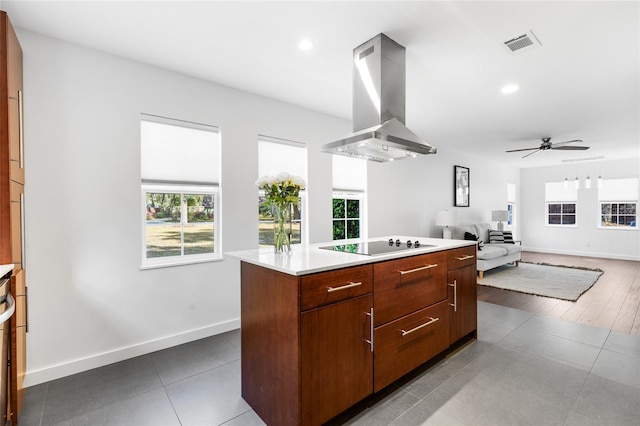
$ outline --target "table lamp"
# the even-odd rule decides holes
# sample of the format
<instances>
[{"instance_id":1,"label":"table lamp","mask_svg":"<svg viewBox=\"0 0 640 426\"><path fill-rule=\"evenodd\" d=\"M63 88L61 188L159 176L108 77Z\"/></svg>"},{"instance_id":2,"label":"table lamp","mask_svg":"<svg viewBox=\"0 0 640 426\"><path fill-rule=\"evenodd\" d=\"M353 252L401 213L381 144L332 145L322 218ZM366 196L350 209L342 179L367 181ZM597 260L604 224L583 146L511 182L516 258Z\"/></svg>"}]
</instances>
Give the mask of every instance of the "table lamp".
<instances>
[{"instance_id":1,"label":"table lamp","mask_svg":"<svg viewBox=\"0 0 640 426\"><path fill-rule=\"evenodd\" d=\"M457 213L454 211L450 211L446 210L444 211L440 211L436 213L435 224L437 226L443 226L443 239L452 239L452 233L448 226L453 226L457 225Z\"/></svg>"},{"instance_id":2,"label":"table lamp","mask_svg":"<svg viewBox=\"0 0 640 426\"><path fill-rule=\"evenodd\" d=\"M492 212L492 221L497 222L499 222L497 228L498 231L502 231L504 230L504 226L503 221L507 221L508 219L508 211L506 210L495 210L493 211Z\"/></svg>"}]
</instances>

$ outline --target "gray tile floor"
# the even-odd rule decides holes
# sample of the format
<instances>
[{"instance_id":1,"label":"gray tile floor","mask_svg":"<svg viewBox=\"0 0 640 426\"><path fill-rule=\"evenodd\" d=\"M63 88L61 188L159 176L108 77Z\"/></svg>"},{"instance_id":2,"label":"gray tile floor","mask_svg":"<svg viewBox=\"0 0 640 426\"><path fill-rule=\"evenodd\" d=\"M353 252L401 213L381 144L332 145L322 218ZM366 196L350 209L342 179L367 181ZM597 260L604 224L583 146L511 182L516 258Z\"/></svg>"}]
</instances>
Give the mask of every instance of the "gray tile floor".
<instances>
[{"instance_id":1,"label":"gray tile floor","mask_svg":"<svg viewBox=\"0 0 640 426\"><path fill-rule=\"evenodd\" d=\"M361 405L338 423L357 425L640 425L640 338L482 302L478 302L478 338L426 370L412 375ZM263 424L240 395L240 335L237 330L29 388L19 424L23 426L38 425L259 425Z\"/></svg>"}]
</instances>

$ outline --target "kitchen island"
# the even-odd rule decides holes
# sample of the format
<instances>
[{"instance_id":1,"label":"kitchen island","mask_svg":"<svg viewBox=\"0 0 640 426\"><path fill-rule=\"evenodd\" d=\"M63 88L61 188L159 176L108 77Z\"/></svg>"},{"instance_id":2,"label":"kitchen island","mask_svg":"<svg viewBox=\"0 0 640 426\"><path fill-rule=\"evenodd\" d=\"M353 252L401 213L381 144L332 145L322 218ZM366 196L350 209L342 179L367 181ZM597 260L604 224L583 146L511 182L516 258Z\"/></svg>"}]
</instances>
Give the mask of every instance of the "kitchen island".
<instances>
[{"instance_id":1,"label":"kitchen island","mask_svg":"<svg viewBox=\"0 0 640 426\"><path fill-rule=\"evenodd\" d=\"M374 255L366 255L333 250L325 243L295 249L287 255L273 253L272 248L226 253L241 260L241 340L242 396L268 425L315 425L324 423L428 361L465 337L476 337L477 319L476 284L476 243L468 241L396 236L374 239L380 241L420 241L420 246ZM350 241L341 250L349 250L365 241Z\"/></svg>"}]
</instances>

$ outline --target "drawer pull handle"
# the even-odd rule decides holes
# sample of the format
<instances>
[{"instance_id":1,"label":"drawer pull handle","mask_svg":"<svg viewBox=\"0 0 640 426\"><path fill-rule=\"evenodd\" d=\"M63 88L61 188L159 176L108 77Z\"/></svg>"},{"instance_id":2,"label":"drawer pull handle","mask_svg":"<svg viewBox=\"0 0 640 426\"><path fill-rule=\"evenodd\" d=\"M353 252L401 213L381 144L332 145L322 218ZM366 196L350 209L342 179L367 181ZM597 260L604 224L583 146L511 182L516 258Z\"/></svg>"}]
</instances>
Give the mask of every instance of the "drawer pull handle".
<instances>
[{"instance_id":1,"label":"drawer pull handle","mask_svg":"<svg viewBox=\"0 0 640 426\"><path fill-rule=\"evenodd\" d=\"M370 345L370 351L373 352L374 350L374 313L373 308L370 308L370 312L365 312L365 316L366 315L371 318L370 319L370 340L365 339L364 341Z\"/></svg>"},{"instance_id":2,"label":"drawer pull handle","mask_svg":"<svg viewBox=\"0 0 640 426\"><path fill-rule=\"evenodd\" d=\"M462 261L470 259L476 257L473 255L467 255L460 257L456 257L457 260Z\"/></svg>"},{"instance_id":3,"label":"drawer pull handle","mask_svg":"<svg viewBox=\"0 0 640 426\"><path fill-rule=\"evenodd\" d=\"M347 289L354 287L356 287L362 285L362 282L350 282L349 284L338 287L327 287L327 293L330 293L336 291Z\"/></svg>"},{"instance_id":4,"label":"drawer pull handle","mask_svg":"<svg viewBox=\"0 0 640 426\"><path fill-rule=\"evenodd\" d=\"M448 304L454 308L454 312L457 312L457 280L454 280L453 284L447 284L451 287L453 287L453 288L454 303L452 304L450 303Z\"/></svg>"},{"instance_id":5,"label":"drawer pull handle","mask_svg":"<svg viewBox=\"0 0 640 426\"><path fill-rule=\"evenodd\" d=\"M434 268L438 266L438 264L430 264L432 265L428 265L421 267L405 271L399 271L400 274L403 275L412 273L420 271L429 269Z\"/></svg>"},{"instance_id":6,"label":"drawer pull handle","mask_svg":"<svg viewBox=\"0 0 640 426\"><path fill-rule=\"evenodd\" d=\"M430 320L427 322L414 328L407 331L403 330L401 330L401 332L403 337L420 329L436 322L441 318L436 318L430 317Z\"/></svg>"}]
</instances>

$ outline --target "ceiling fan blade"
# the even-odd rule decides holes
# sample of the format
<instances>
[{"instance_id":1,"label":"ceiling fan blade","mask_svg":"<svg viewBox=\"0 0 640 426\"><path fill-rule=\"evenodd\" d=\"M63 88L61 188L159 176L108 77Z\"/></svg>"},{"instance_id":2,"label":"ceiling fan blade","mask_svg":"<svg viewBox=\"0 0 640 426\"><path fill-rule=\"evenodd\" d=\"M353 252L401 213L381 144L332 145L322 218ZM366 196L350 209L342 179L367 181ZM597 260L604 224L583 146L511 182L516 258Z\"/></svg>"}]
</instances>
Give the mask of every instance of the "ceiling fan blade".
<instances>
[{"instance_id":1,"label":"ceiling fan blade","mask_svg":"<svg viewBox=\"0 0 640 426\"><path fill-rule=\"evenodd\" d=\"M536 153L537 152L541 151L539 149L523 156L522 158L525 158Z\"/></svg>"},{"instance_id":2,"label":"ceiling fan blade","mask_svg":"<svg viewBox=\"0 0 640 426\"><path fill-rule=\"evenodd\" d=\"M561 147L552 146L551 149L558 150L586 150L590 148L591 147L579 146L559 146Z\"/></svg>"},{"instance_id":3,"label":"ceiling fan blade","mask_svg":"<svg viewBox=\"0 0 640 426\"><path fill-rule=\"evenodd\" d=\"M552 149L556 149L556 147L562 146L573 143L582 143L583 141L579 139L574 139L576 140L572 140L555 143L551 143L551 147Z\"/></svg>"},{"instance_id":4,"label":"ceiling fan blade","mask_svg":"<svg viewBox=\"0 0 640 426\"><path fill-rule=\"evenodd\" d=\"M526 151L533 150L537 150L541 149L538 147L534 147L536 148L533 148L517 149L504 151L507 152L515 152Z\"/></svg>"}]
</instances>

